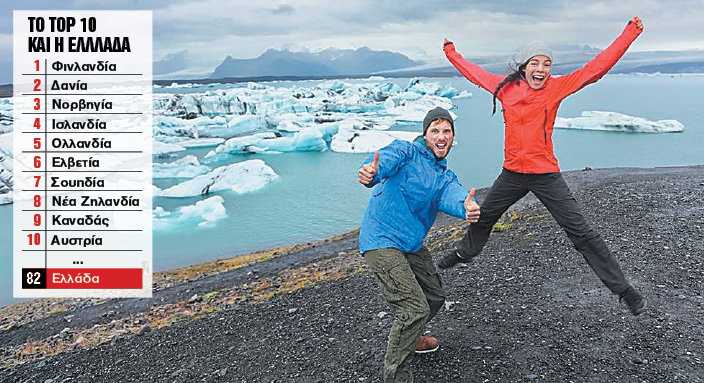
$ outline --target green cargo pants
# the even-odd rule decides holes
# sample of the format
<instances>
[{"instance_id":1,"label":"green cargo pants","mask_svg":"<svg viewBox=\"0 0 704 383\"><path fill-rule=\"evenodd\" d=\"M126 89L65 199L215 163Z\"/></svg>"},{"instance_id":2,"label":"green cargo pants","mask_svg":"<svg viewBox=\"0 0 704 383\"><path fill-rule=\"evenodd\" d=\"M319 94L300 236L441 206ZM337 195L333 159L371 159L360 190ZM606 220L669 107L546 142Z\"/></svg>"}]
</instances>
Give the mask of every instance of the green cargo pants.
<instances>
[{"instance_id":1,"label":"green cargo pants","mask_svg":"<svg viewBox=\"0 0 704 383\"><path fill-rule=\"evenodd\" d=\"M373 250L364 253L364 257L378 284L383 296L395 312L395 320L390 331L384 365L384 383L408 382L413 381L411 364L417 343L428 321L435 316L444 303L445 296L440 277L437 272L430 253L427 248L423 247L415 253L405 253L393 248Z\"/></svg>"}]
</instances>

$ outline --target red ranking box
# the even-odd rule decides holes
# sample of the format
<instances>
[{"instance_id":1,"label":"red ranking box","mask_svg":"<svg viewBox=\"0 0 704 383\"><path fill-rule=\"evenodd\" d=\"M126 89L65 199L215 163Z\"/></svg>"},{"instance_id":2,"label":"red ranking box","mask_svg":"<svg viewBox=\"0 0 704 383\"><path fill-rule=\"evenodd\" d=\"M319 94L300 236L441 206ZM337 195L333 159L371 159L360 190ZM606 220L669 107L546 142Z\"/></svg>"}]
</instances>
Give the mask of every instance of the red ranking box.
<instances>
[{"instance_id":1,"label":"red ranking box","mask_svg":"<svg viewBox=\"0 0 704 383\"><path fill-rule=\"evenodd\" d=\"M47 269L46 289L142 289L142 268L57 268L51 269Z\"/></svg>"}]
</instances>

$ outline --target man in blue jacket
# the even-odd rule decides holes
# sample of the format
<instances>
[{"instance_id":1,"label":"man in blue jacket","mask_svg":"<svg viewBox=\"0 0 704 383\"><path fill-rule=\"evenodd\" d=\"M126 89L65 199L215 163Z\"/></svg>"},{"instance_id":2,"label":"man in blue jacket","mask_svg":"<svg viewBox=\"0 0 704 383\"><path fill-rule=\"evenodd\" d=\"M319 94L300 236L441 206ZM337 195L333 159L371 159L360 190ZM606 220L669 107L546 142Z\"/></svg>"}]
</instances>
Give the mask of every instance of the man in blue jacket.
<instances>
[{"instance_id":1,"label":"man in blue jacket","mask_svg":"<svg viewBox=\"0 0 704 383\"><path fill-rule=\"evenodd\" d=\"M438 107L426 113L423 123L423 134L412 143L398 140L381 149L367 159L359 170L359 183L374 189L361 224L359 243L360 250L377 281L382 294L395 313L395 319L390 332L384 365L384 382L412 382L411 364L414 354L435 351L439 347L436 338L421 336L427 323L444 304L445 294L430 253L422 244L435 220L438 210L450 215L466 219L470 222L477 222L480 212L479 207L473 199L474 188L469 193L463 188L454 172L447 168L447 157L454 140L454 122L448 110Z\"/></svg>"}]
</instances>

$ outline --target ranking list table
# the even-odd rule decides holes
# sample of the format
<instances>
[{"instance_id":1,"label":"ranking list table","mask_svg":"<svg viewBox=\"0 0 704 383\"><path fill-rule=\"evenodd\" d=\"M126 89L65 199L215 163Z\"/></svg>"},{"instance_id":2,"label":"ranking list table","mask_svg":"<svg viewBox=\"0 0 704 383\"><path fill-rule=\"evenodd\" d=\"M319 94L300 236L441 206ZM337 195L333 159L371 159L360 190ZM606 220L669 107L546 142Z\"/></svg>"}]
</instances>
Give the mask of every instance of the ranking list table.
<instances>
[{"instance_id":1,"label":"ranking list table","mask_svg":"<svg viewBox=\"0 0 704 383\"><path fill-rule=\"evenodd\" d=\"M14 11L13 59L14 122L13 291L16 297L150 297L152 281L152 200L151 168L152 138L152 16L151 11Z\"/></svg>"}]
</instances>

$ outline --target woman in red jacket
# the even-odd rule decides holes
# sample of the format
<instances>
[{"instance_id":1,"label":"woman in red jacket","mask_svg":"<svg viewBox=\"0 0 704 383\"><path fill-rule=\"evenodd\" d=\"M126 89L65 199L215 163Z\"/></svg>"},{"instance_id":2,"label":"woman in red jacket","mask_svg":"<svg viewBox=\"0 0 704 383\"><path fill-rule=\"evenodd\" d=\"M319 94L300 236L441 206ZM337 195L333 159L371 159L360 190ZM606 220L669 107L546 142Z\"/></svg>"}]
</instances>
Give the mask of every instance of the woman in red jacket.
<instances>
[{"instance_id":1,"label":"woman in red jacket","mask_svg":"<svg viewBox=\"0 0 704 383\"><path fill-rule=\"evenodd\" d=\"M449 61L471 82L493 94L495 113L497 97L501 102L505 125L505 159L502 171L487 194L481 206L481 214L478 222L469 226L466 234L453 250L438 261L439 268L449 268L461 262L468 262L480 253L487 241L494 225L507 209L530 191L544 204L594 271L606 286L625 301L634 316L644 311L646 303L641 294L628 283L618 263L609 250L599 233L593 230L582 214L578 205L562 176L554 153L552 140L553 126L559 105L564 98L601 78L614 66L643 29L643 23L635 16L628 24L622 34L606 49L580 69L570 74L558 77L551 77L552 51L542 42L535 41L528 44L521 53L521 58L515 71L507 76L495 75L466 60L456 51L452 42L445 40L444 51Z\"/></svg>"}]
</instances>

